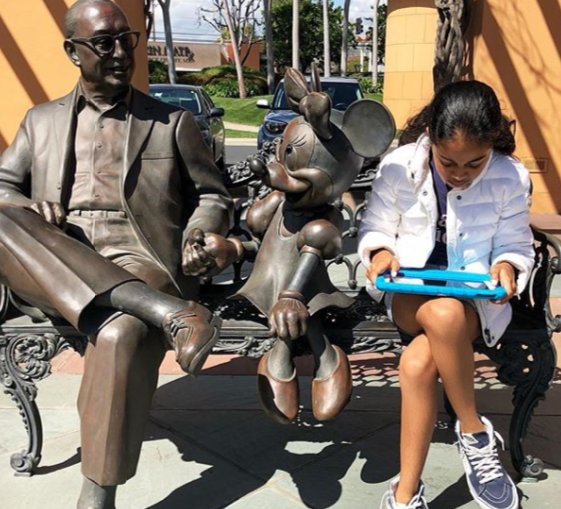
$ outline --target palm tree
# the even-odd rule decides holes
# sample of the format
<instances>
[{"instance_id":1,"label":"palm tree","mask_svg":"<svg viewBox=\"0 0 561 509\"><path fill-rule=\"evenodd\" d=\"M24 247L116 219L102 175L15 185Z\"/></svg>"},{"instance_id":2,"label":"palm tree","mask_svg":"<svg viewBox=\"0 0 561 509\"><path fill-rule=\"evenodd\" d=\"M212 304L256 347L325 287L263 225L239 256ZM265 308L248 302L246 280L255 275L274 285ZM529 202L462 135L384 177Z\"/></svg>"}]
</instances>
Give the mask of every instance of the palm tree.
<instances>
[{"instance_id":1,"label":"palm tree","mask_svg":"<svg viewBox=\"0 0 561 509\"><path fill-rule=\"evenodd\" d=\"M275 87L274 58L273 33L271 19L271 6L272 0L264 0L264 10L265 32L266 49L267 69L267 82L269 94L273 94Z\"/></svg>"},{"instance_id":2,"label":"palm tree","mask_svg":"<svg viewBox=\"0 0 561 509\"><path fill-rule=\"evenodd\" d=\"M293 16L292 39L292 67L297 70L299 69L299 0L293 0Z\"/></svg>"},{"instance_id":3,"label":"palm tree","mask_svg":"<svg viewBox=\"0 0 561 509\"><path fill-rule=\"evenodd\" d=\"M376 87L378 80L378 12L379 0L374 0L373 26L372 31L372 60L371 58L372 66L372 86Z\"/></svg>"},{"instance_id":4,"label":"palm tree","mask_svg":"<svg viewBox=\"0 0 561 509\"><path fill-rule=\"evenodd\" d=\"M160 6L162 10L163 19L164 25L165 41L168 65L168 74L170 83L174 85L177 81L177 76L174 57L173 39L170 15L170 8L171 0L158 0Z\"/></svg>"},{"instance_id":5,"label":"palm tree","mask_svg":"<svg viewBox=\"0 0 561 509\"><path fill-rule=\"evenodd\" d=\"M323 0L323 8L324 42L324 77L330 77L330 69L331 65L330 56L330 51L329 28L329 0Z\"/></svg>"},{"instance_id":6,"label":"palm tree","mask_svg":"<svg viewBox=\"0 0 561 509\"><path fill-rule=\"evenodd\" d=\"M243 71L235 32L232 21L228 0L223 0L222 5L224 9L223 13L228 29L230 36L231 45L235 63L238 81L240 98L246 98L246 93L243 75Z\"/></svg>"},{"instance_id":7,"label":"palm tree","mask_svg":"<svg viewBox=\"0 0 561 509\"><path fill-rule=\"evenodd\" d=\"M341 76L346 76L347 70L347 54L348 50L349 20L350 0L345 0L344 6L343 17L343 30L342 39L341 62L340 68L341 70Z\"/></svg>"}]
</instances>

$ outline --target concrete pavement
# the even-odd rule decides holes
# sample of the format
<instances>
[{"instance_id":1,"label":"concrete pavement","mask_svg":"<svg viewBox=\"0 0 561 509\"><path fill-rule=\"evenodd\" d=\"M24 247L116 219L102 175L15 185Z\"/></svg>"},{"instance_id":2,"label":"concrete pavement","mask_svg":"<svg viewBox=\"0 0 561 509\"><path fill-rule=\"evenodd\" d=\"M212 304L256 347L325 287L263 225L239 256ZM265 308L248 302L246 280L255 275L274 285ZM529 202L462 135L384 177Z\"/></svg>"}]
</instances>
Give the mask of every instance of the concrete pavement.
<instances>
[{"instance_id":1,"label":"concrete pavement","mask_svg":"<svg viewBox=\"0 0 561 509\"><path fill-rule=\"evenodd\" d=\"M310 414L310 377L300 377L303 410L296 424L284 427L270 421L260 410L256 392L256 376L212 375L216 372L236 372L236 364L242 361L256 369L254 362L232 358L218 370L211 368L197 379L175 375L162 375L155 398L137 475L118 491L118 509L220 509L293 509L305 507L316 509L368 509L378 507L388 480L398 472L399 393L395 357L388 354L375 356L355 356L352 361L355 384L353 398L346 411L334 422L318 424ZM81 376L58 372L40 383L38 400L45 428L43 459L36 475L30 478L14 477L9 465L10 454L23 448L26 438L17 410L7 396L0 396L0 508L5 509L49 509L74 508L81 484L80 464L79 423L75 403ZM544 479L537 483L519 483L524 509L558 508L561 489L561 438L558 432L561 421L561 379L559 375L546 400L537 409L526 443L526 451L543 459L548 467ZM424 477L431 509L477 509L467 489L453 434L441 412ZM508 437L511 390L501 385L494 376L494 369L486 359L478 358L476 377L477 397L480 411L490 417L504 437Z\"/></svg>"}]
</instances>

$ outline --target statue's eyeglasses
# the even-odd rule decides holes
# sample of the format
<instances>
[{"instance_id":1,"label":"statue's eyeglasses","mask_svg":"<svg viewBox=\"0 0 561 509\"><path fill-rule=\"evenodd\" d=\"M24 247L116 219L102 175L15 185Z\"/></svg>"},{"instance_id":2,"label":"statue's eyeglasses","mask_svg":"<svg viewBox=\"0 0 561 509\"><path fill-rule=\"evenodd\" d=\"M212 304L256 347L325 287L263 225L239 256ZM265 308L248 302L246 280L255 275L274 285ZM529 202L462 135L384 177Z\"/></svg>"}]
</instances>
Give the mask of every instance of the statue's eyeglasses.
<instances>
[{"instance_id":1,"label":"statue's eyeglasses","mask_svg":"<svg viewBox=\"0 0 561 509\"><path fill-rule=\"evenodd\" d=\"M111 54L115 51L116 41L119 41L123 50L128 53L132 52L138 45L140 33L139 31L128 31L115 35L101 35L88 38L69 38L67 41L77 44L85 45L99 56L106 56Z\"/></svg>"}]
</instances>

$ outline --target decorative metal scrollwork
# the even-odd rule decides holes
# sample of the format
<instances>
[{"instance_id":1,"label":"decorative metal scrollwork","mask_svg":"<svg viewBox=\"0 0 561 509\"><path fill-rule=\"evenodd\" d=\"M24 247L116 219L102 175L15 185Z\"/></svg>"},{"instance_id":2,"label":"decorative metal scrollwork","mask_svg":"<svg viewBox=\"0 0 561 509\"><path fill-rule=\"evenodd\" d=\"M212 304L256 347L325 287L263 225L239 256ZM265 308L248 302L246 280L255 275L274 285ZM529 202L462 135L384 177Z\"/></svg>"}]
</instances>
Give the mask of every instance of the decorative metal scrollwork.
<instances>
[{"instance_id":1,"label":"decorative metal scrollwork","mask_svg":"<svg viewBox=\"0 0 561 509\"><path fill-rule=\"evenodd\" d=\"M10 464L18 475L31 475L41 458L42 440L42 427L40 415L35 400L37 393L36 382L48 376L51 372L51 359L67 348L72 347L84 354L86 343L86 338L79 337L68 340L52 333L28 333L0 335L0 381L4 387L4 391L16 404L28 435L28 445L26 450L12 455Z\"/></svg>"}]
</instances>

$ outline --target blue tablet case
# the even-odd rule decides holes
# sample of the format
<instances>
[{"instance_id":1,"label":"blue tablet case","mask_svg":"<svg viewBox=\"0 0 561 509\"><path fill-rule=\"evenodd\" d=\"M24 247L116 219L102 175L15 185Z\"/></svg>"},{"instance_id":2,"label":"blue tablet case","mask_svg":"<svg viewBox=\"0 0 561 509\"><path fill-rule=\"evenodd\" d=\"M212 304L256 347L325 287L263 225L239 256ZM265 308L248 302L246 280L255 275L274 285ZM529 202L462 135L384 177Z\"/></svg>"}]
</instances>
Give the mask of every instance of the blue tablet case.
<instances>
[{"instance_id":1,"label":"blue tablet case","mask_svg":"<svg viewBox=\"0 0 561 509\"><path fill-rule=\"evenodd\" d=\"M376 280L376 287L380 290L401 293L405 293L475 299L486 299L499 300L506 296L506 290L502 287L498 286L493 289L485 288L455 287L432 285L409 284L402 281L397 282L393 281L390 275L390 271L386 271L385 273L378 276ZM491 281L490 275L443 270L425 269L400 269L397 274L396 278L412 278L433 281L454 281L478 283L483 283Z\"/></svg>"}]
</instances>

